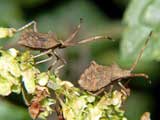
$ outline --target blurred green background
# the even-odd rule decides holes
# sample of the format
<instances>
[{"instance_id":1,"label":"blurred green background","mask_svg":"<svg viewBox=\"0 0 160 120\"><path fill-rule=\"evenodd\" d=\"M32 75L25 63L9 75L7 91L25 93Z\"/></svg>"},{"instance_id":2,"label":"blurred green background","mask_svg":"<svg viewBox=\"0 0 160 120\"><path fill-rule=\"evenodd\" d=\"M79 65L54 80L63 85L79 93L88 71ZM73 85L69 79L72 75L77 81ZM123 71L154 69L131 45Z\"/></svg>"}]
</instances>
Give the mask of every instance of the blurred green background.
<instances>
[{"instance_id":1,"label":"blurred green background","mask_svg":"<svg viewBox=\"0 0 160 120\"><path fill-rule=\"evenodd\" d=\"M134 79L130 81L128 86L131 88L131 95L125 104L123 109L126 109L126 115L129 120L139 120L142 113L147 111L151 112L152 120L156 120L160 119L160 106L159 102L160 98L160 84L159 79L160 63L159 65L160 57L160 18L160 0L108 0L110 1L102 0L58 0L60 1L52 0L0 0L0 26L19 28L33 20L37 21L39 32L48 32L53 31L59 39L65 40L74 29L79 22L79 18L83 18L83 22L81 30L76 40L96 35L109 35L116 41L113 42L105 40L94 42L79 46L72 47L60 50L59 54L65 58L67 62L60 75L63 80L70 80L76 85L80 75L89 64L91 60L96 60L99 64L110 65L116 62L123 68L130 68L138 53L149 33L152 29L153 33L150 43L145 51L142 59L139 63L134 72L146 73L150 76L149 80L153 82L150 85L148 81L141 79ZM0 106L0 120L29 120L31 119L28 114L21 95L12 94L11 96L5 98L1 97ZM5 48L14 47L21 49L16 43L18 39L19 35L17 35L12 39L7 39L1 40L0 46L5 46ZM43 64L39 66L42 71L46 71L48 66Z\"/></svg>"}]
</instances>

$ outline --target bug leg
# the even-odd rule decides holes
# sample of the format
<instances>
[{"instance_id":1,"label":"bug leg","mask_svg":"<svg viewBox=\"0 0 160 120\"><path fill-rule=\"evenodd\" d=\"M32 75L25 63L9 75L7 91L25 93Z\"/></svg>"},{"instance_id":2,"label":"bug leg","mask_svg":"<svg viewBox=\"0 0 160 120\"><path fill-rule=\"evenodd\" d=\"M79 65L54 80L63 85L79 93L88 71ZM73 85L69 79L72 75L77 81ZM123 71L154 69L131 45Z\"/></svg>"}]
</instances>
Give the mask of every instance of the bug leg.
<instances>
[{"instance_id":1,"label":"bug leg","mask_svg":"<svg viewBox=\"0 0 160 120\"><path fill-rule=\"evenodd\" d=\"M48 50L43 52L39 54L32 57L34 59L44 55L47 55L53 51L50 49ZM35 63L36 65L39 64L52 60L53 56L50 56L49 58L39 61Z\"/></svg>"},{"instance_id":2,"label":"bug leg","mask_svg":"<svg viewBox=\"0 0 160 120\"><path fill-rule=\"evenodd\" d=\"M31 21L31 22L25 25L18 29L17 28L17 32L21 31L31 26L32 24L33 26L33 30L36 32L38 32L37 27L37 23L35 21Z\"/></svg>"},{"instance_id":3,"label":"bug leg","mask_svg":"<svg viewBox=\"0 0 160 120\"><path fill-rule=\"evenodd\" d=\"M78 42L66 42L66 40L62 46L63 47L73 46L86 43L96 40L101 39L107 39L112 40L112 38L107 36L103 36L99 35L99 36L90 37L85 39L83 39Z\"/></svg>"},{"instance_id":4,"label":"bug leg","mask_svg":"<svg viewBox=\"0 0 160 120\"><path fill-rule=\"evenodd\" d=\"M64 67L64 64L61 65L54 70L55 75L58 75L60 69Z\"/></svg>"},{"instance_id":5,"label":"bug leg","mask_svg":"<svg viewBox=\"0 0 160 120\"><path fill-rule=\"evenodd\" d=\"M130 95L130 91L120 82L118 82L118 84L122 89L122 91L121 91L125 96L129 96Z\"/></svg>"},{"instance_id":6,"label":"bug leg","mask_svg":"<svg viewBox=\"0 0 160 120\"><path fill-rule=\"evenodd\" d=\"M104 91L105 88L102 88L95 93L93 94L96 96L100 94Z\"/></svg>"},{"instance_id":7,"label":"bug leg","mask_svg":"<svg viewBox=\"0 0 160 120\"><path fill-rule=\"evenodd\" d=\"M113 85L110 85L109 93L111 93L113 90Z\"/></svg>"},{"instance_id":8,"label":"bug leg","mask_svg":"<svg viewBox=\"0 0 160 120\"><path fill-rule=\"evenodd\" d=\"M132 79L128 79L124 84L124 86L127 86L128 84L131 80Z\"/></svg>"},{"instance_id":9,"label":"bug leg","mask_svg":"<svg viewBox=\"0 0 160 120\"><path fill-rule=\"evenodd\" d=\"M71 42L75 37L78 33L80 29L82 21L82 19L80 19L80 22L78 26L77 24L77 28L75 30L65 41L66 44Z\"/></svg>"},{"instance_id":10,"label":"bug leg","mask_svg":"<svg viewBox=\"0 0 160 120\"><path fill-rule=\"evenodd\" d=\"M35 63L36 65L39 64L52 60L53 57L52 56L48 58L37 62Z\"/></svg>"},{"instance_id":11,"label":"bug leg","mask_svg":"<svg viewBox=\"0 0 160 120\"><path fill-rule=\"evenodd\" d=\"M107 39L111 40L113 39L107 36L103 36L99 35L99 36L90 37L85 39L80 40L79 42L75 42L71 43L72 42L68 43L65 43L65 45L63 45L64 47L68 46L72 46L80 44L84 44L95 40L102 39Z\"/></svg>"},{"instance_id":12,"label":"bug leg","mask_svg":"<svg viewBox=\"0 0 160 120\"><path fill-rule=\"evenodd\" d=\"M51 53L53 51L50 49L48 50L43 52L39 54L32 57L34 59L47 54Z\"/></svg>"},{"instance_id":13,"label":"bug leg","mask_svg":"<svg viewBox=\"0 0 160 120\"><path fill-rule=\"evenodd\" d=\"M54 66L57 62L59 59L62 63L62 65L61 65L54 70L54 73L57 74L58 74L59 71L62 67L63 69L64 64L66 64L66 61L55 52L57 51L53 51L53 55L54 54L56 58L56 62L55 60L49 67L48 70L51 71L52 71L52 70Z\"/></svg>"},{"instance_id":14,"label":"bug leg","mask_svg":"<svg viewBox=\"0 0 160 120\"><path fill-rule=\"evenodd\" d=\"M88 93L94 96L96 96L100 94L104 91L105 88L101 88L101 89L95 92L86 91L88 92Z\"/></svg>"},{"instance_id":15,"label":"bug leg","mask_svg":"<svg viewBox=\"0 0 160 120\"><path fill-rule=\"evenodd\" d=\"M112 40L112 38L108 36L95 36L93 37L92 37L80 40L77 44L81 44L89 42L100 39L107 39Z\"/></svg>"}]
</instances>

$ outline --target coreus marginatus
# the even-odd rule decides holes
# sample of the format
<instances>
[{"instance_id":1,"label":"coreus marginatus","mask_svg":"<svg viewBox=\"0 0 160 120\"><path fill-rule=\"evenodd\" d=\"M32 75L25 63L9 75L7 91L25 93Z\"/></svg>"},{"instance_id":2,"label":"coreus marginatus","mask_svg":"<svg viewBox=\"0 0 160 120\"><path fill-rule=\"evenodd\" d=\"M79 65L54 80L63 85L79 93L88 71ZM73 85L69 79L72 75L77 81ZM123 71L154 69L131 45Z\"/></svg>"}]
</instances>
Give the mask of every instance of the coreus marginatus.
<instances>
[{"instance_id":1,"label":"coreus marginatus","mask_svg":"<svg viewBox=\"0 0 160 120\"><path fill-rule=\"evenodd\" d=\"M86 68L84 72L80 77L80 78L78 82L81 87L86 90L89 91L95 92L98 91L107 86L115 81L120 81L121 79L135 77L142 77L147 78L149 77L145 74L141 73L136 74L131 72L135 69L135 68L140 59L145 48L151 36L152 32L151 31L146 41L145 42L144 46L142 47L140 52L132 66L129 70L123 69L122 69L116 64L114 64L110 66L105 66L97 64L95 61L92 61L90 65L87 69Z\"/></svg>"},{"instance_id":2,"label":"coreus marginatus","mask_svg":"<svg viewBox=\"0 0 160 120\"><path fill-rule=\"evenodd\" d=\"M80 23L75 30L65 41L59 40L56 37L54 33L42 33L38 32L36 22L34 21L31 22L21 28L16 31L21 31L25 29L27 30L25 30L22 34L18 42L18 44L25 46L32 49L37 50L43 51L43 52L33 57L36 58L47 54L51 56L50 57L44 60L37 62L36 64L42 63L48 61L52 59L53 55L55 55L57 59L57 60L61 60L63 63L64 65L65 61L65 60L60 57L55 51L55 49L60 49L65 48L71 46L73 46L85 43L95 40L100 39L110 39L111 41L111 38L107 36L96 36L84 39L77 42L75 42L73 41L76 36L78 33L80 29L82 19L81 21L80 19ZM51 69L56 62L55 60L52 65L48 68ZM30 26L33 25L33 29L27 29L25 28L29 27ZM63 66L59 67L60 68Z\"/></svg>"}]
</instances>

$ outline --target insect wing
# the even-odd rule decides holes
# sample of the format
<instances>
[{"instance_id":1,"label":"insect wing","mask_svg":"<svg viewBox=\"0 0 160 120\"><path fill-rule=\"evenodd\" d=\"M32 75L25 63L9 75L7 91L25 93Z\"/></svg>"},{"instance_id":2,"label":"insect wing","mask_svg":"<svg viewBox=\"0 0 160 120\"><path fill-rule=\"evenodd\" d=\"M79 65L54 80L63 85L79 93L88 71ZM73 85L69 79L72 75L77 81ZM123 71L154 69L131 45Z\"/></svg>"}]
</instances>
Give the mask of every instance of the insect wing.
<instances>
[{"instance_id":1,"label":"insect wing","mask_svg":"<svg viewBox=\"0 0 160 120\"><path fill-rule=\"evenodd\" d=\"M55 41L54 37L49 34L45 33L41 33L35 32L31 29L27 29L29 30L25 30L22 34L18 42L18 44L31 48L36 49L47 49L53 46L57 45L57 41Z\"/></svg>"},{"instance_id":2,"label":"insect wing","mask_svg":"<svg viewBox=\"0 0 160 120\"><path fill-rule=\"evenodd\" d=\"M110 83L109 79L107 78L110 78L110 74L111 73L107 74L105 69L107 68L101 65L99 65L93 61L92 61L91 65L87 68L81 76L79 81L78 81L81 87L86 90L91 91L96 91L102 88Z\"/></svg>"}]
</instances>

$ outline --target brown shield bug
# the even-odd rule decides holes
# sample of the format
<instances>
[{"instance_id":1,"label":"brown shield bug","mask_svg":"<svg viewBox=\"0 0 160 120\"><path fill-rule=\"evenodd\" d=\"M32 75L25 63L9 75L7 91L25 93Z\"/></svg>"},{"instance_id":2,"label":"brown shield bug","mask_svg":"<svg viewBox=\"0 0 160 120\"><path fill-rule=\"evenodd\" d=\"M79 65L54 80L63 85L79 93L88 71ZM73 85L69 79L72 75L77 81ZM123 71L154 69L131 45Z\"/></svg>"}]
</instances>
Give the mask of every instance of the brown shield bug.
<instances>
[{"instance_id":1,"label":"brown shield bug","mask_svg":"<svg viewBox=\"0 0 160 120\"><path fill-rule=\"evenodd\" d=\"M84 89L88 91L94 92L98 91L112 83L116 81L120 81L121 79L135 77L143 77L147 79L149 77L145 74L141 73L136 74L131 72L135 69L135 68L140 59L145 48L151 36L152 32L151 32L148 37L146 41L145 42L144 46L142 47L140 52L132 66L129 70L123 69L122 69L116 64L114 64L110 66L105 66L97 64L95 61L92 61L90 65L87 69L86 68L84 72L80 77L80 78L78 82L80 86Z\"/></svg>"},{"instance_id":2,"label":"brown shield bug","mask_svg":"<svg viewBox=\"0 0 160 120\"><path fill-rule=\"evenodd\" d=\"M88 38L81 40L77 42L75 42L73 41L76 36L80 30L81 22L80 23L75 30L65 41L59 40L56 37L54 33L42 33L38 32L37 28L36 23L37 22L33 21L32 22L28 24L17 30L17 32L20 31L24 30L21 36L18 42L18 44L25 46L32 49L37 50L43 51L43 52L33 57L35 58L39 57L43 55L49 54L50 56L49 58L41 61L37 62L37 64L45 62L51 60L54 54L56 56L57 60L61 60L64 64L65 62L65 60L60 57L59 56L55 51L55 49L60 49L65 48L71 46L73 46L85 43L95 40L100 39L111 39L110 37L106 36L101 36L101 35ZM26 28L30 26L33 25L33 29L27 29L26 30ZM57 62L53 61L55 62L49 67L49 69L53 68L51 67ZM62 66L58 67L61 68ZM80 21L82 21L81 19Z\"/></svg>"}]
</instances>

